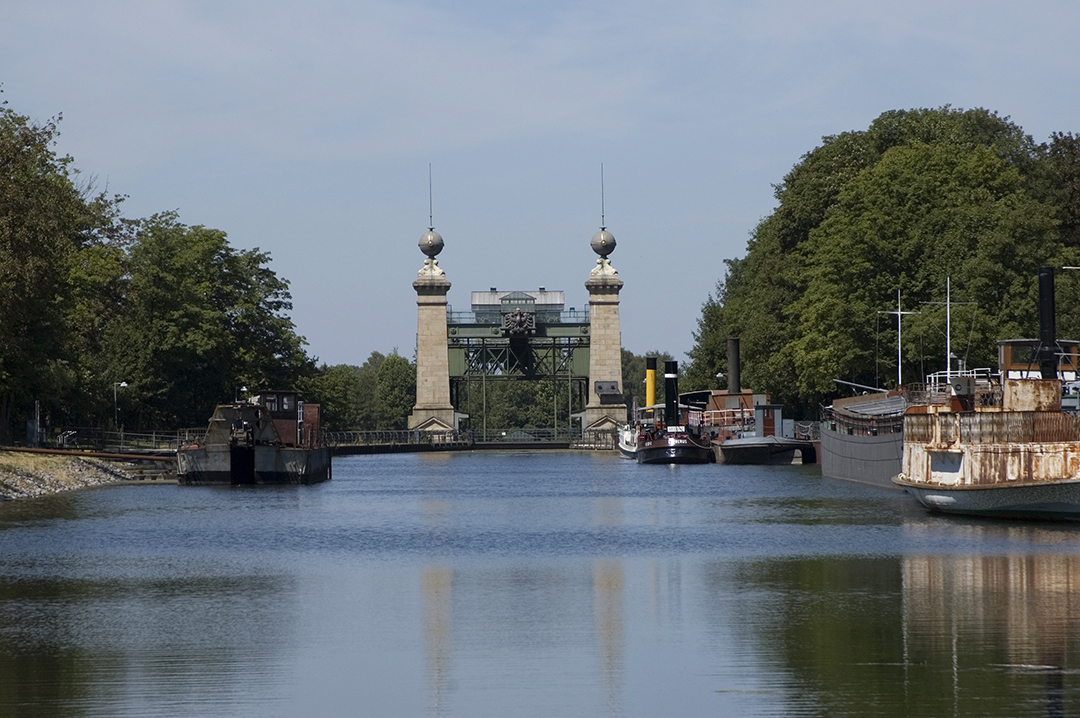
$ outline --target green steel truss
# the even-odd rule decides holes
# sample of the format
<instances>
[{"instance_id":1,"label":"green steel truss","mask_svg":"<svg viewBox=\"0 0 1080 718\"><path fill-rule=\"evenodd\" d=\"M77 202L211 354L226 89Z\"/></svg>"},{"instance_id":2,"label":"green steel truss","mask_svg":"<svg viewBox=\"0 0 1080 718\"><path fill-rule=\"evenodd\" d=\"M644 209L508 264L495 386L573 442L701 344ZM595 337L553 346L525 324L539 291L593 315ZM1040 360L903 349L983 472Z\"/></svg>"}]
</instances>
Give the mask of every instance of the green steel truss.
<instances>
[{"instance_id":1,"label":"green steel truss","mask_svg":"<svg viewBox=\"0 0 1080 718\"><path fill-rule=\"evenodd\" d=\"M548 385L544 395L552 396L552 426L565 428L571 425L570 415L583 410L588 398L589 346L589 325L587 321L562 321L557 317L537 315L528 323L503 320L499 325L490 321L449 321L448 326L448 352L451 401L457 410L472 415L471 425L477 430L487 429L487 384L491 382L528 381Z\"/></svg>"}]
</instances>

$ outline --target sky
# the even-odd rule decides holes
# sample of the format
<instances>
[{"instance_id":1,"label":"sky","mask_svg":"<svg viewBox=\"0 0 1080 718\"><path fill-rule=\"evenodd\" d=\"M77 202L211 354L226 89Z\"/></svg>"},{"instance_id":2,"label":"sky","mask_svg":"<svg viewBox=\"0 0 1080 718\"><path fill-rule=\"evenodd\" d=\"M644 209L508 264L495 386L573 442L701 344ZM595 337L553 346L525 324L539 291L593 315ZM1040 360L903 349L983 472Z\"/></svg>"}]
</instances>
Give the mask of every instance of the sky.
<instances>
[{"instance_id":1,"label":"sky","mask_svg":"<svg viewBox=\"0 0 1080 718\"><path fill-rule=\"evenodd\" d=\"M883 111L926 107L988 108L1010 118L1039 142L1056 132L1080 132L1080 5L1073 0L909 0L904 3L773 0L624 0L521 2L513 0L310 0L304 4L277 0L8 0L0 4L0 101L40 123L62 114L58 147L96 188L128 196L122 211L133 218L175 209L183 223L223 229L235 248L269 251L273 271L290 282L295 326L321 364L361 364L374 351L414 356L416 327L414 280L425 259L416 246L429 221L429 164L433 223L446 242L439 261L452 285L448 297L455 310L467 310L472 290L565 290L567 308L587 305L585 283L596 260L588 242L603 220L618 242L610 261L620 274L622 346L640 355L657 349L681 358L692 348L702 305L724 277L725 260L742 256L755 225L775 209L774 185L826 136L866 128Z\"/></svg>"}]
</instances>

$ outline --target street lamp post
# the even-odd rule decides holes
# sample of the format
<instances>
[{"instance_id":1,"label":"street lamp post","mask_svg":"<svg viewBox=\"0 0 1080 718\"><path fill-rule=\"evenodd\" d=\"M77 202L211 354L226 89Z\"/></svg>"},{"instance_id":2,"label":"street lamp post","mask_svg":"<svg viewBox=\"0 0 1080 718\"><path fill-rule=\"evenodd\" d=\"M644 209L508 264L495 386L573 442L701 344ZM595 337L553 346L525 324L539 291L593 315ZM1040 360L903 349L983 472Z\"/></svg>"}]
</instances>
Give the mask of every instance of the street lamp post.
<instances>
[{"instance_id":1,"label":"street lamp post","mask_svg":"<svg viewBox=\"0 0 1080 718\"><path fill-rule=\"evenodd\" d=\"M118 414L118 398L117 391L118 387L126 388L129 384L125 381L120 382L114 382L114 428L119 429Z\"/></svg>"}]
</instances>

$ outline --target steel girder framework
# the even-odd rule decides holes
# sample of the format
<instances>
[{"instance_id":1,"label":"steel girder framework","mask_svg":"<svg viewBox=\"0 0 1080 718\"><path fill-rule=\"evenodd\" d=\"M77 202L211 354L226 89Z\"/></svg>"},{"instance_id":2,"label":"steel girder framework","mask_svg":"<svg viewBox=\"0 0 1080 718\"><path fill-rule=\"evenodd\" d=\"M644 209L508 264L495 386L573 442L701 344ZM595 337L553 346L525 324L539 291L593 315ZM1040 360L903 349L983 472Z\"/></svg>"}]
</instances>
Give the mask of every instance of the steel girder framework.
<instances>
[{"instance_id":1,"label":"steel girder framework","mask_svg":"<svg viewBox=\"0 0 1080 718\"><path fill-rule=\"evenodd\" d=\"M470 414L475 429L487 433L489 396L492 390L486 384L520 381L548 384L552 403L551 422L545 424L561 431L560 426L570 431L573 414L583 410L588 398L589 339L586 328L555 325L552 337L540 326L541 336L497 336L487 326L459 325L452 328L448 339L451 401L458 411ZM518 427L498 427L505 430Z\"/></svg>"}]
</instances>

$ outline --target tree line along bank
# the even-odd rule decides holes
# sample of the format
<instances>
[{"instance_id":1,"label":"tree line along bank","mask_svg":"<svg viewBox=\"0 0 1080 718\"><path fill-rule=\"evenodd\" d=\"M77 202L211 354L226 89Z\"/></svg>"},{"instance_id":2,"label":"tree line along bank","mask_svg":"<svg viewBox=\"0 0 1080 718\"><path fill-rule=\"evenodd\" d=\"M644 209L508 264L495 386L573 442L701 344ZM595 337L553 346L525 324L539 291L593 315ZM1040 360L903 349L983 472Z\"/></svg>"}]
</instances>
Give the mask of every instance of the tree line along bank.
<instances>
[{"instance_id":1,"label":"tree line along bank","mask_svg":"<svg viewBox=\"0 0 1080 718\"><path fill-rule=\"evenodd\" d=\"M727 270L702 308L682 388L719 388L716 375L727 370L726 337L741 337L743 384L770 395L793 415L808 418L837 392L834 379L881 386L897 375L895 322L888 319L899 289L906 310L919 312L903 320L902 371L913 379L944 367L946 281L952 286L952 345L969 366L992 366L997 339L1031 335L1035 330L1035 272L1040 265L1080 266L1080 142L1070 133L1054 133L1047 143L1036 143L1016 124L989 111L946 108L885 112L866 129L830 136L803 157L776 187L777 208L755 227L743 257L726 261ZM37 125L4 105L0 114L0 443L11 443L39 400L49 426L111 426L115 418L129 430L202 426L216 403L235 397L239 387L295 387L322 404L328 429L404 428L415 394L415 366L405 356L375 352L361 365L318 366L292 322L288 282L270 269L268 252L235 249L221 230L183 224L175 211L134 219L122 216L123 197L96 191L81 181L71 158L54 152L60 118ZM536 388L510 381L491 395L489 425L544 427L551 417ZM1058 282L1060 336L1080 337L1080 280ZM644 356L624 350L624 392L643 393Z\"/></svg>"}]
</instances>

